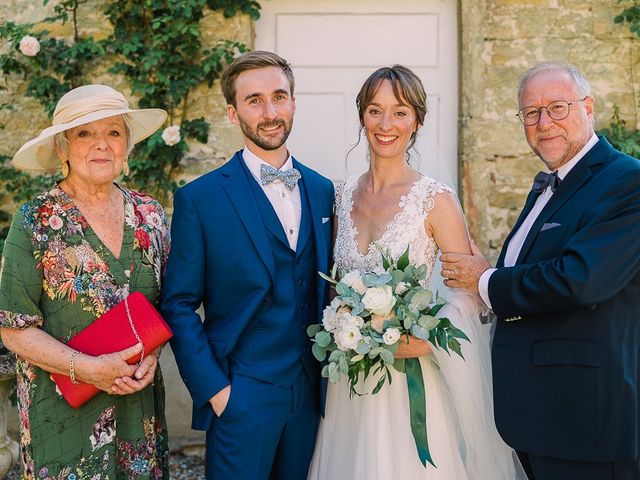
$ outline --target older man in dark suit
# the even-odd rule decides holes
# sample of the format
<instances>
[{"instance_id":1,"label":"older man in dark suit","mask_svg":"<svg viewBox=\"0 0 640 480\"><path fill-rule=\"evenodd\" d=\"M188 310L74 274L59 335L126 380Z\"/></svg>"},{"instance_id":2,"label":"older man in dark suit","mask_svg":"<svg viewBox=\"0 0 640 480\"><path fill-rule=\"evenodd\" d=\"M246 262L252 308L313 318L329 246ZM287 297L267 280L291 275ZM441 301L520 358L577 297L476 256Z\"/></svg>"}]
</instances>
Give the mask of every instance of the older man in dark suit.
<instances>
[{"instance_id":1,"label":"older man in dark suit","mask_svg":"<svg viewBox=\"0 0 640 480\"><path fill-rule=\"evenodd\" d=\"M585 76L568 64L544 63L530 69L522 78L518 95L519 115L529 145L549 169L537 175L523 210L501 252L496 268L492 268L477 250L471 255L443 254L443 275L448 286L476 290L499 318L492 347L495 417L498 428L505 441L517 451L530 476L538 480L628 480L640 478L640 399L640 162L614 149L604 138L596 136L593 129L594 102Z\"/></svg>"}]
</instances>

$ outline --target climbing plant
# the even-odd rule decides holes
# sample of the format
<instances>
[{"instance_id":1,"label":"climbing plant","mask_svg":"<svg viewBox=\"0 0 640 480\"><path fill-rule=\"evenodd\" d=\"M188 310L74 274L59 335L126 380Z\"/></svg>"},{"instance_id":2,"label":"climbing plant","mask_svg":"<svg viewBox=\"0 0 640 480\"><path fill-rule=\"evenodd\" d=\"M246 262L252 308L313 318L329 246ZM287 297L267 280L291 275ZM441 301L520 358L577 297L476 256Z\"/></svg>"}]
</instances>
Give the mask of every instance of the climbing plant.
<instances>
[{"instance_id":1,"label":"climbing plant","mask_svg":"<svg viewBox=\"0 0 640 480\"><path fill-rule=\"evenodd\" d=\"M599 130L598 133L605 135L612 145L622 151L637 158L640 158L640 131L634 126L629 126L625 120L620 116L620 111L618 106L614 106L614 111L611 117L611 121L608 127ZM615 24L628 24L630 31L640 38L640 6L637 0L634 0L633 5L629 6L613 18ZM619 0L618 3L628 3L628 0Z\"/></svg>"},{"instance_id":2,"label":"climbing plant","mask_svg":"<svg viewBox=\"0 0 640 480\"><path fill-rule=\"evenodd\" d=\"M124 79L140 108L155 107L166 109L170 115L166 127L138 145L130 157L130 175L123 181L133 188L150 193L166 204L178 184L174 178L175 171L188 150L187 140L207 143L210 125L203 117L192 118L189 110L196 95L206 94L226 66L239 53L248 50L245 45L233 39L226 39L210 44L204 42L201 27L202 20L212 12L221 12L226 19L243 13L255 20L260 16L260 4L250 0L113 0L104 2L103 18L112 26L112 32L107 38L97 39L85 32L79 22L82 9L93 7L84 0L60 0L52 3L53 14L37 23L18 23L10 21L0 24L0 40L10 47L0 56L0 71L3 75L1 89L15 89L26 83L25 95L36 99L48 116L52 116L57 100L70 89L92 81L95 72L109 72L120 85ZM7 162L14 152L0 151L0 206L8 200L18 203L45 189L57 176L31 175L15 171ZM46 27L51 24L66 25L72 31L69 36L55 35ZM5 225L11 215L0 210L0 225ZM0 109L13 109L11 104L0 104ZM5 236L0 229L0 244ZM45 6L51 0L43 0Z\"/></svg>"}]
</instances>

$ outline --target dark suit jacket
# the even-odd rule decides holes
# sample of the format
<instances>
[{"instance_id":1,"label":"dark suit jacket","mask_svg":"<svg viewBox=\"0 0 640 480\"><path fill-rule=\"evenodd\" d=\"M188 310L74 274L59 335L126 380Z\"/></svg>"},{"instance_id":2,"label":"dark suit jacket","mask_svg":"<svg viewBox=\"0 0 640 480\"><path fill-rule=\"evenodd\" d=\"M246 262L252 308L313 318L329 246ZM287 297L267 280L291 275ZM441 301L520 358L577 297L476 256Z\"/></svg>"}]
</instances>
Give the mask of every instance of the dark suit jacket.
<instances>
[{"instance_id":1,"label":"dark suit jacket","mask_svg":"<svg viewBox=\"0 0 640 480\"><path fill-rule=\"evenodd\" d=\"M532 226L514 267L501 267L506 247L489 282L489 295L492 306L499 319L492 348L495 412L497 428L507 443L517 450L540 455L583 461L610 461L616 459L635 459L639 458L640 316L640 162L614 149L603 137L569 172ZM531 194L514 230L521 224L535 201L535 194ZM522 317L507 323L510 317Z\"/></svg>"},{"instance_id":2,"label":"dark suit jacket","mask_svg":"<svg viewBox=\"0 0 640 480\"><path fill-rule=\"evenodd\" d=\"M267 233L252 195L240 150L230 161L218 169L193 181L175 193L172 223L172 245L162 291L162 311L174 334L171 343L181 375L193 399L193 428L208 430L213 414L208 400L229 383L228 360L241 336L250 329L270 297L274 286L275 264ZM334 191L332 182L293 159L293 164L301 173L309 204L316 255L316 270L328 272L331 245L333 197ZM317 279L317 318L321 318L327 295L327 282ZM204 323L196 312L202 302L204 309Z\"/></svg>"}]
</instances>

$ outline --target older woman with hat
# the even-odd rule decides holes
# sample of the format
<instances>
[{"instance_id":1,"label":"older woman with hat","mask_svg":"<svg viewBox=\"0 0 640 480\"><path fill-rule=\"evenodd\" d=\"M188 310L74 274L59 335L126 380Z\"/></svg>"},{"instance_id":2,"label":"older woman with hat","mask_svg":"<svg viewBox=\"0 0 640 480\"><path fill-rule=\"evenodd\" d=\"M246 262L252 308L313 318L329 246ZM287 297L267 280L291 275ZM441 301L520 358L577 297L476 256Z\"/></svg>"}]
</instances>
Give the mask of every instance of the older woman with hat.
<instances>
[{"instance_id":1,"label":"older woman with hat","mask_svg":"<svg viewBox=\"0 0 640 480\"><path fill-rule=\"evenodd\" d=\"M33 171L52 171L60 165L64 179L20 208L14 218L4 248L0 278L0 331L3 343L17 354L18 406L21 431L23 478L62 479L145 479L168 478L168 456L163 387L156 355L146 355L140 365L128 365L125 360L142 351L140 344L123 351L95 357L79 353L64 343L132 292L141 291L153 303L158 303L160 282L169 247L168 222L159 203L150 197L118 186L113 180L128 172L127 158L134 144L155 132L165 121L167 112L157 109L133 110L122 94L105 85L88 85L71 90L58 101L51 126L21 147L12 160L16 168ZM74 380L96 385L102 392L78 409L71 408L57 391L49 373L62 373Z\"/></svg>"}]
</instances>

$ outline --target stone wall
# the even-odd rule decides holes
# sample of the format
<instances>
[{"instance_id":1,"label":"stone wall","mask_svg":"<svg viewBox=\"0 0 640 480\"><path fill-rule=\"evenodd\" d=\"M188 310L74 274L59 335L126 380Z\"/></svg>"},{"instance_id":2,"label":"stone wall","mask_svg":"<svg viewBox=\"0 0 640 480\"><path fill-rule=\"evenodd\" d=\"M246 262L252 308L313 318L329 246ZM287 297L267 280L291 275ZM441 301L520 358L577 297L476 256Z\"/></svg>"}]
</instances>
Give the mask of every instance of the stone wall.
<instances>
[{"instance_id":1,"label":"stone wall","mask_svg":"<svg viewBox=\"0 0 640 480\"><path fill-rule=\"evenodd\" d=\"M517 218L536 172L543 168L543 164L528 148L520 122L515 116L517 110L516 91L520 76L529 67L542 60L562 60L572 63L582 70L591 83L595 100L596 128L608 126L614 103L620 107L622 115L632 127L638 125L639 60L638 40L625 25L614 24L613 17L634 2L619 3L615 0L460 0L461 59L460 168L464 205L472 234L485 253L495 260L502 243Z\"/></svg>"}]
</instances>

